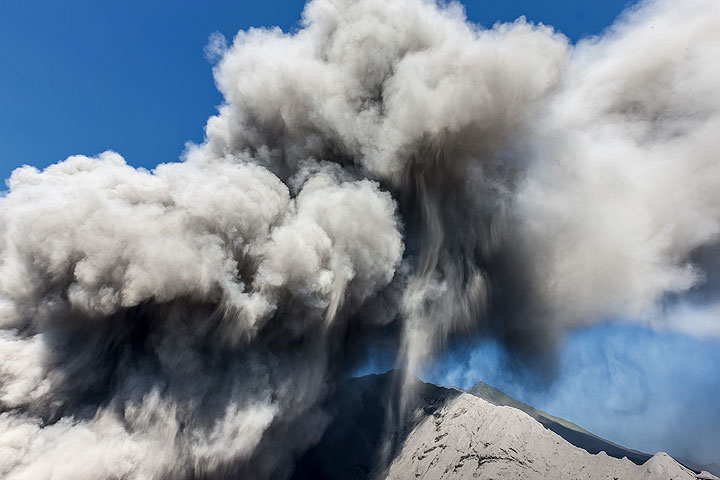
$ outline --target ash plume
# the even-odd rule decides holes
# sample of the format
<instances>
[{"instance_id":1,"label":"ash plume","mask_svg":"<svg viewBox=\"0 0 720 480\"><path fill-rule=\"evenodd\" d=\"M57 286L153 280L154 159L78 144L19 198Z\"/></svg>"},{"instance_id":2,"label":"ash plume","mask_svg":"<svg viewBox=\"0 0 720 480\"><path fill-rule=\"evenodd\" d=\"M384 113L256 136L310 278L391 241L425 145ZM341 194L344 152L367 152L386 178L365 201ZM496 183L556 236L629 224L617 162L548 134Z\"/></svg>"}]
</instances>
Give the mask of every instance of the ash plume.
<instances>
[{"instance_id":1,"label":"ash plume","mask_svg":"<svg viewBox=\"0 0 720 480\"><path fill-rule=\"evenodd\" d=\"M282 478L292 473L293 459L319 439L328 418L318 406L347 368L378 341L394 350L400 368L414 371L454 338L488 334L541 365L552 361L554 346L569 328L622 316L687 331L676 311L706 311L718 301L712 291L702 291L702 310L695 292L719 274L714 256L720 233L720 67L720 8L713 0L647 2L634 7L604 34L573 45L550 27L519 20L485 29L467 22L461 5L417 0L311 0L296 34L261 28L239 33L227 48L215 36L208 52L219 59L213 73L226 102L207 123L205 143L189 147L182 163L161 164L152 171L131 168L118 153L71 157L42 171L27 166L14 171L0 205L0 475L8 479L76 478ZM702 321L703 334L720 335L720 325Z\"/></svg>"}]
</instances>

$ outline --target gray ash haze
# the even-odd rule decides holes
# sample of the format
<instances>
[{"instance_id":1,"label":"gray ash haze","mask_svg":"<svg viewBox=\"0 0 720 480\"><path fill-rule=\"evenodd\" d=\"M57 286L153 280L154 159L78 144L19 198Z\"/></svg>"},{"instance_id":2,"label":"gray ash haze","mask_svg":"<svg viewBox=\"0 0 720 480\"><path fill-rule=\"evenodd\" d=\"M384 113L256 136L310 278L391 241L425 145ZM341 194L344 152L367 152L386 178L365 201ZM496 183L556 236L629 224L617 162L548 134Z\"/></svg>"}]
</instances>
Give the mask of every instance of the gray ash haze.
<instances>
[{"instance_id":1,"label":"gray ash haze","mask_svg":"<svg viewBox=\"0 0 720 480\"><path fill-rule=\"evenodd\" d=\"M205 143L188 147L184 162L163 164L151 171L129 167L118 153L71 157L42 171L27 166L14 171L0 205L0 474L7 479L283 478L292 472L294 459L319 439L329 418L319 406L341 376L379 344L395 353L397 367L415 372L455 338L492 337L541 370L552 369L555 349L567 331L618 316L704 336L720 336L720 321L703 313L718 311L720 225L720 4L716 0L658 1L636 5L602 35L573 44L550 27L518 21L485 29L467 22L461 5L418 0L313 0L306 5L300 30L253 29L239 33L230 46L215 36L207 49L225 102L207 123Z\"/></svg>"}]
</instances>

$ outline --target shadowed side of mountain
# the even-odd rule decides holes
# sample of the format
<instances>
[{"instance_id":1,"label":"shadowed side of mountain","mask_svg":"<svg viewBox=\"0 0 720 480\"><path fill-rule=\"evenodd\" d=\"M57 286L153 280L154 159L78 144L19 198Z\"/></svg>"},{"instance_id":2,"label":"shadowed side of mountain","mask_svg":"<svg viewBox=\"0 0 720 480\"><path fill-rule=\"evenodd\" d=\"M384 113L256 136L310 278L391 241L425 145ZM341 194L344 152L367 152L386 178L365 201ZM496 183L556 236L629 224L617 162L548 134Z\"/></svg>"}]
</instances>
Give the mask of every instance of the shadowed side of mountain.
<instances>
[{"instance_id":1,"label":"shadowed side of mountain","mask_svg":"<svg viewBox=\"0 0 720 480\"><path fill-rule=\"evenodd\" d=\"M410 414L401 421L397 418L399 410L398 393L395 389L395 378L400 372L391 371L384 374L345 379L326 403L324 408L333 416L321 441L298 460L292 479L297 480L345 479L351 480L373 478L378 471L384 470L395 457L409 432L423 420L450 399L462 393L457 390L424 383L414 377L410 378L412 394L405 409Z\"/></svg>"}]
</instances>

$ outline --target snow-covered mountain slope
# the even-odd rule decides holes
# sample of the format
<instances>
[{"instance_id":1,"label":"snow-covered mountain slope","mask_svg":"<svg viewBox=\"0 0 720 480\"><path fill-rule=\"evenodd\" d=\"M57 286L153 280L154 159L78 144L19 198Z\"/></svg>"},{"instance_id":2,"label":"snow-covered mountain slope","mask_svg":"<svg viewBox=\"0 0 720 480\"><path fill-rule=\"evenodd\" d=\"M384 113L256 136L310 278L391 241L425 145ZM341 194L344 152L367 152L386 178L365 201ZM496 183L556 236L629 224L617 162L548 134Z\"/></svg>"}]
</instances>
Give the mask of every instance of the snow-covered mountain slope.
<instances>
[{"instance_id":1,"label":"snow-covered mountain slope","mask_svg":"<svg viewBox=\"0 0 720 480\"><path fill-rule=\"evenodd\" d=\"M520 479L695 480L698 476L663 452L653 456L640 466L625 458L613 458L604 453L592 454L573 445L518 408L495 405L479 397L459 390L428 384L412 378L410 393L401 409L392 372L384 375L371 375L346 381L328 402L326 408L333 416L321 441L298 461L293 478L297 480L314 479L472 479Z\"/></svg>"}]
</instances>

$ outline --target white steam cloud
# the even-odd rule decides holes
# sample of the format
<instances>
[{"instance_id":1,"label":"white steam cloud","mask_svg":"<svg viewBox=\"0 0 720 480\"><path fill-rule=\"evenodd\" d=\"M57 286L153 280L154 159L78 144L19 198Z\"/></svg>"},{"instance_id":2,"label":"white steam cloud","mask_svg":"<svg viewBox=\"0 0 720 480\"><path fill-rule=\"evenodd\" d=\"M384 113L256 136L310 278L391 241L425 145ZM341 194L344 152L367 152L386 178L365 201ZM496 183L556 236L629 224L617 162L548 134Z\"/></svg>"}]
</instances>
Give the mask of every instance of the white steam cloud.
<instances>
[{"instance_id":1,"label":"white steam cloud","mask_svg":"<svg viewBox=\"0 0 720 480\"><path fill-rule=\"evenodd\" d=\"M466 21L462 7L421 0L311 0L297 34L259 28L239 33L230 47L218 36L206 50L217 62L214 75L226 102L207 123L205 143L188 149L184 163L162 164L152 171L130 168L119 155L108 151L96 158L75 156L41 171L26 166L14 172L0 207L0 474L7 479L185 478L281 478L292 472L293 460L321 436L327 418L318 406L340 374L376 340L395 347L399 366L413 370L453 337L479 334L494 335L510 347L542 362L566 328L619 316L676 322L667 312L712 311L719 301L712 288L720 273L716 255L720 231L720 6L713 0L643 2L603 35L573 46L552 28L519 21L485 30ZM701 332L720 334L718 324L704 319Z\"/></svg>"}]
</instances>

